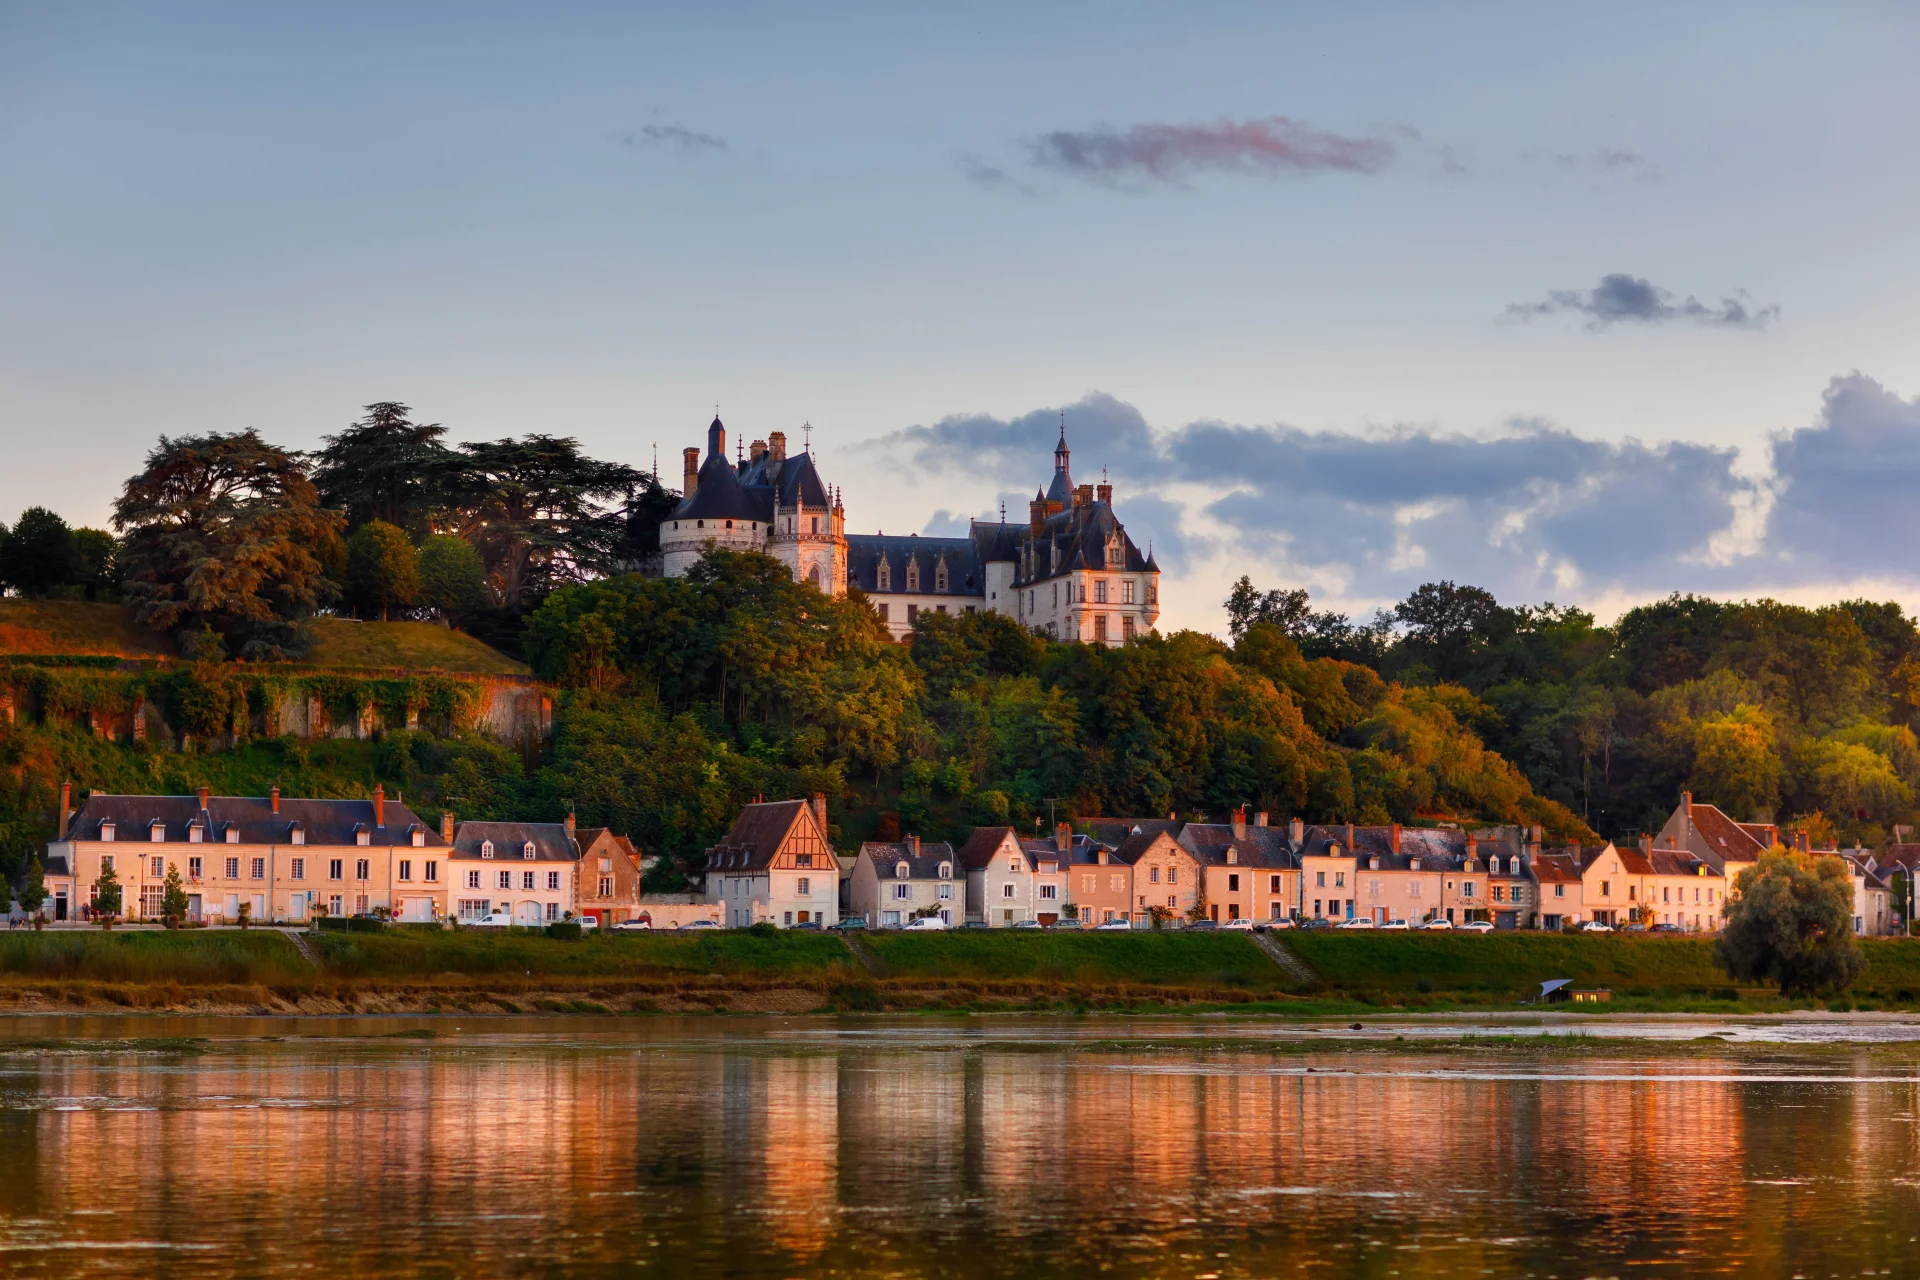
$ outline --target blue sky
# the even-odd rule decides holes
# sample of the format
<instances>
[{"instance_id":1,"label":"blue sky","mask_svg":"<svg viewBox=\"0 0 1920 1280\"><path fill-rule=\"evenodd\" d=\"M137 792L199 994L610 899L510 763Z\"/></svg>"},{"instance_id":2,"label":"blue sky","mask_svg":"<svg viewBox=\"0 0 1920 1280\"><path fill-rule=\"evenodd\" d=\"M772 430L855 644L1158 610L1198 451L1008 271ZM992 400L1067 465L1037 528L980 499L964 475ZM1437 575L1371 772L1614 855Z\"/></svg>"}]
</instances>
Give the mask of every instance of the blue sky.
<instances>
[{"instance_id":1,"label":"blue sky","mask_svg":"<svg viewBox=\"0 0 1920 1280\"><path fill-rule=\"evenodd\" d=\"M1434 577L1480 582L1509 600L1580 601L1604 613L1676 589L1822 600L1860 592L1920 602L1907 511L1920 488L1919 171L1906 160L1920 115L1911 62L1920 10L1895 5L1352 5L306 6L0 4L0 520L37 501L96 524L157 434L245 427L306 448L375 399L402 399L461 439L550 430L639 465L697 441L714 404L745 439L811 422L826 478L844 487L852 529L937 530L1026 497L1044 478L1061 409L1082 480L1108 467L1124 520L1162 555L1166 625L1221 629L1218 600L1241 571L1362 612Z\"/></svg>"}]
</instances>

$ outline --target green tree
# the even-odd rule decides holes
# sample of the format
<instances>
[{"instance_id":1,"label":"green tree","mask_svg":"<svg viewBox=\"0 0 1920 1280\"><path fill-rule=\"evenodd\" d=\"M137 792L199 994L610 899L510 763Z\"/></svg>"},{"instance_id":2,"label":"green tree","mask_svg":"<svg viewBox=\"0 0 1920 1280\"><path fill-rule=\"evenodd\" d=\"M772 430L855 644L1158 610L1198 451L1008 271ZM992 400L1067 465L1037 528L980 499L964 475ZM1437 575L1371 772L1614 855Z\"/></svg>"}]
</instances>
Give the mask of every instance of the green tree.
<instances>
[{"instance_id":1,"label":"green tree","mask_svg":"<svg viewBox=\"0 0 1920 1280\"><path fill-rule=\"evenodd\" d=\"M411 606L420 592L415 551L399 527L381 520L372 520L356 528L348 539L344 594L357 613L362 609L377 614L382 622L388 620L390 611Z\"/></svg>"},{"instance_id":2,"label":"green tree","mask_svg":"<svg viewBox=\"0 0 1920 1280\"><path fill-rule=\"evenodd\" d=\"M0 914L7 915L11 914L13 899L12 887L6 875L0 873Z\"/></svg>"},{"instance_id":3,"label":"green tree","mask_svg":"<svg viewBox=\"0 0 1920 1280\"><path fill-rule=\"evenodd\" d=\"M177 928L186 918L188 911L188 900L183 881L176 864L169 861L163 883L162 914L168 928Z\"/></svg>"},{"instance_id":4,"label":"green tree","mask_svg":"<svg viewBox=\"0 0 1920 1280\"><path fill-rule=\"evenodd\" d=\"M123 587L139 624L164 633L210 633L247 658L283 658L303 647L305 619L338 593L313 550L337 531L341 517L323 508L298 459L249 431L160 439L141 473L129 479L115 507L114 526L123 532Z\"/></svg>"},{"instance_id":5,"label":"green tree","mask_svg":"<svg viewBox=\"0 0 1920 1280\"><path fill-rule=\"evenodd\" d=\"M417 555L418 601L451 626L459 618L479 611L488 605L485 564L477 550L463 538L447 534L439 534L428 538L421 546Z\"/></svg>"},{"instance_id":6,"label":"green tree","mask_svg":"<svg viewBox=\"0 0 1920 1280\"><path fill-rule=\"evenodd\" d=\"M1716 944L1716 957L1735 980L1774 982L1786 996L1847 988L1864 968L1864 958L1852 926L1853 891L1851 877L1845 862L1837 856L1794 853L1778 850L1763 855L1757 864L1738 875L1736 893L1728 907L1726 926Z\"/></svg>"},{"instance_id":7,"label":"green tree","mask_svg":"<svg viewBox=\"0 0 1920 1280\"><path fill-rule=\"evenodd\" d=\"M36 854L29 860L18 897L21 908L36 921L36 928L40 919L39 913L48 896L44 881L44 866Z\"/></svg>"},{"instance_id":8,"label":"green tree","mask_svg":"<svg viewBox=\"0 0 1920 1280\"><path fill-rule=\"evenodd\" d=\"M1768 819L1778 802L1781 763L1775 747L1772 719L1762 708L1743 704L1730 715L1714 714L1696 723L1694 734L1695 763L1689 789L1743 822Z\"/></svg>"},{"instance_id":9,"label":"green tree","mask_svg":"<svg viewBox=\"0 0 1920 1280\"><path fill-rule=\"evenodd\" d=\"M313 455L313 479L323 504L344 513L351 528L376 520L399 527L413 536L426 535L433 517L445 507L448 487L456 487L465 464L458 453L440 443L446 430L438 424L420 424L410 421L411 408L399 402L378 402L364 406L366 415L338 434L324 437L325 447Z\"/></svg>"},{"instance_id":10,"label":"green tree","mask_svg":"<svg viewBox=\"0 0 1920 1280\"><path fill-rule=\"evenodd\" d=\"M117 592L119 573L119 544L112 534L99 529L79 528L72 532L73 563L70 582L81 589L88 600L108 599Z\"/></svg>"},{"instance_id":11,"label":"green tree","mask_svg":"<svg viewBox=\"0 0 1920 1280\"><path fill-rule=\"evenodd\" d=\"M111 862L103 865L98 878L93 884L92 910L104 929L109 928L122 909L122 888Z\"/></svg>"},{"instance_id":12,"label":"green tree","mask_svg":"<svg viewBox=\"0 0 1920 1280\"><path fill-rule=\"evenodd\" d=\"M75 560L72 530L61 517L46 508L35 506L27 509L0 543L0 581L26 596L43 596L55 588L68 584L74 578Z\"/></svg>"}]
</instances>

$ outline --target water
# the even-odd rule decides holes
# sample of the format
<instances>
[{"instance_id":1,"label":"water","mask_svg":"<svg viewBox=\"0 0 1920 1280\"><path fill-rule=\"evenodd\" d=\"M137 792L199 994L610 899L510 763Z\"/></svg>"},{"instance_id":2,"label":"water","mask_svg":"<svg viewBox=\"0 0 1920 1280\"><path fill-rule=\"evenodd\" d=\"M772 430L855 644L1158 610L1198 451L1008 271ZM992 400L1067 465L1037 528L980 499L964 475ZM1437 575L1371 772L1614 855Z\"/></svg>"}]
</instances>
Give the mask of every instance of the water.
<instances>
[{"instance_id":1,"label":"water","mask_svg":"<svg viewBox=\"0 0 1920 1280\"><path fill-rule=\"evenodd\" d=\"M1432 1022L1314 1028L1217 1019L932 1019L340 1020L71 1018L0 1023L0 1275L378 1275L1430 1277L1434 1276L1920 1275L1920 1023L1844 1019ZM203 1036L198 1052L42 1043ZM391 1035L431 1027L431 1041Z\"/></svg>"}]
</instances>

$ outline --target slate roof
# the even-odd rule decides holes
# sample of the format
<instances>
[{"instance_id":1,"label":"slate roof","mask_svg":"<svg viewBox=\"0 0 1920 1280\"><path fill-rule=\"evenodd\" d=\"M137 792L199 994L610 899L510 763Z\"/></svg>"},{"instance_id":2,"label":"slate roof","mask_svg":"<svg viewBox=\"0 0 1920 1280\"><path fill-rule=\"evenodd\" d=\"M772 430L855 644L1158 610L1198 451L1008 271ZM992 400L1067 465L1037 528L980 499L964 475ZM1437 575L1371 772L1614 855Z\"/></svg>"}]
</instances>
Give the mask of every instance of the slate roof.
<instances>
[{"instance_id":1,"label":"slate roof","mask_svg":"<svg viewBox=\"0 0 1920 1280\"><path fill-rule=\"evenodd\" d=\"M1113 861L1128 865L1134 865L1153 848L1158 841L1165 839L1178 849L1191 855L1191 851L1177 841L1171 832L1164 830L1144 830L1127 836L1113 849Z\"/></svg>"},{"instance_id":2,"label":"slate roof","mask_svg":"<svg viewBox=\"0 0 1920 1280\"><path fill-rule=\"evenodd\" d=\"M781 843L800 816L800 811L808 807L806 800L794 800L757 803L744 806L724 839L707 850L706 871L764 870L769 866Z\"/></svg>"},{"instance_id":3,"label":"slate roof","mask_svg":"<svg viewBox=\"0 0 1920 1280\"><path fill-rule=\"evenodd\" d=\"M882 879L898 879L897 866L904 861L909 867L909 880L940 880L939 868L942 863L949 864L951 871L948 879L963 878L964 871L951 845L944 842L922 844L916 855L912 840L894 842L864 842L861 847L861 856L872 861L877 875Z\"/></svg>"},{"instance_id":4,"label":"slate roof","mask_svg":"<svg viewBox=\"0 0 1920 1280\"><path fill-rule=\"evenodd\" d=\"M1655 847L1648 856L1655 874L1666 876L1700 876L1704 874L1717 878L1724 878L1720 870L1686 850L1674 850Z\"/></svg>"},{"instance_id":5,"label":"slate roof","mask_svg":"<svg viewBox=\"0 0 1920 1280\"><path fill-rule=\"evenodd\" d=\"M1543 883L1565 882L1580 883L1582 867L1580 851L1576 849L1568 852L1543 852L1534 856L1529 862L1535 879Z\"/></svg>"},{"instance_id":6,"label":"slate roof","mask_svg":"<svg viewBox=\"0 0 1920 1280\"><path fill-rule=\"evenodd\" d=\"M525 860L524 847L530 841L534 847L534 861L577 861L581 847L567 832L564 823L534 823L471 821L457 825L451 859L482 859L482 845L490 840L494 848L493 859L499 861Z\"/></svg>"},{"instance_id":7,"label":"slate roof","mask_svg":"<svg viewBox=\"0 0 1920 1280\"><path fill-rule=\"evenodd\" d=\"M1105 843L1118 847L1123 844L1136 832L1150 834L1164 832L1177 840L1186 823L1182 820L1159 818L1094 818L1086 821L1086 825L1095 837Z\"/></svg>"},{"instance_id":8,"label":"slate roof","mask_svg":"<svg viewBox=\"0 0 1920 1280\"><path fill-rule=\"evenodd\" d=\"M67 856L63 854L57 855L46 855L43 859L43 875L50 877L64 877L72 874Z\"/></svg>"},{"instance_id":9,"label":"slate roof","mask_svg":"<svg viewBox=\"0 0 1920 1280\"><path fill-rule=\"evenodd\" d=\"M1034 548L1034 571L1031 576L1016 575L1016 584L1023 587L1077 570L1106 570L1105 549L1108 537L1117 532L1123 546L1123 563L1115 570L1146 571L1155 567L1125 532L1108 502L1096 502L1066 509L1047 518L1038 537L1028 536Z\"/></svg>"},{"instance_id":10,"label":"slate roof","mask_svg":"<svg viewBox=\"0 0 1920 1280\"><path fill-rule=\"evenodd\" d=\"M409 844L416 826L424 831L424 847L445 848L439 833L404 804L391 798L384 801L384 825L376 825L373 800L331 800L282 797L276 814L268 797L210 796L203 811L197 795L173 796L93 794L71 815L65 835L66 839L99 840L102 821L113 821L117 842L148 841L152 822L161 822L166 842L188 842L190 825L202 824L208 843L225 843L229 827L238 829L238 842L250 844L289 843L292 826L302 825L306 845L357 845L359 830L368 831L370 845Z\"/></svg>"},{"instance_id":11,"label":"slate roof","mask_svg":"<svg viewBox=\"0 0 1920 1280\"><path fill-rule=\"evenodd\" d=\"M1227 865L1229 848L1235 852L1235 865L1269 868L1293 868L1296 864L1286 828L1246 826L1244 836L1236 837L1232 824L1187 823L1176 841L1201 861L1213 865Z\"/></svg>"},{"instance_id":12,"label":"slate roof","mask_svg":"<svg viewBox=\"0 0 1920 1280\"><path fill-rule=\"evenodd\" d=\"M857 586L868 595L909 594L907 570L909 563L918 563L919 584L910 594L985 597L985 574L972 538L921 537L917 535L858 535L848 535L848 586ZM937 567L943 560L948 570L946 589L937 588ZM888 567L888 586L879 587L879 565L884 561Z\"/></svg>"},{"instance_id":13,"label":"slate roof","mask_svg":"<svg viewBox=\"0 0 1920 1280\"><path fill-rule=\"evenodd\" d=\"M957 857L961 866L970 871L984 869L1000 849L1002 842L1015 831L1011 826L976 827L959 851Z\"/></svg>"},{"instance_id":14,"label":"slate roof","mask_svg":"<svg viewBox=\"0 0 1920 1280\"><path fill-rule=\"evenodd\" d=\"M773 490L764 486L747 487L742 484L733 464L723 456L710 454L699 470L694 494L684 500L670 518L677 520L700 519L714 520L735 519L771 524L773 517Z\"/></svg>"},{"instance_id":15,"label":"slate roof","mask_svg":"<svg viewBox=\"0 0 1920 1280\"><path fill-rule=\"evenodd\" d=\"M804 451L776 458L770 450L745 463L739 474L740 485L747 490L766 489L774 502L786 507L800 505L823 510L831 505L829 496L809 452Z\"/></svg>"},{"instance_id":16,"label":"slate roof","mask_svg":"<svg viewBox=\"0 0 1920 1280\"><path fill-rule=\"evenodd\" d=\"M1704 839L1712 855L1742 861L1756 861L1766 849L1748 828L1734 821L1715 806L1694 801L1689 808L1693 829Z\"/></svg>"},{"instance_id":17,"label":"slate roof","mask_svg":"<svg viewBox=\"0 0 1920 1280\"><path fill-rule=\"evenodd\" d=\"M777 458L768 450L758 457L738 464L725 456L725 427L717 416L709 426L707 455L698 472L695 489L671 515L672 519L736 519L772 524L776 505L790 507L800 504L823 511L830 506L829 496L810 454L805 451Z\"/></svg>"}]
</instances>

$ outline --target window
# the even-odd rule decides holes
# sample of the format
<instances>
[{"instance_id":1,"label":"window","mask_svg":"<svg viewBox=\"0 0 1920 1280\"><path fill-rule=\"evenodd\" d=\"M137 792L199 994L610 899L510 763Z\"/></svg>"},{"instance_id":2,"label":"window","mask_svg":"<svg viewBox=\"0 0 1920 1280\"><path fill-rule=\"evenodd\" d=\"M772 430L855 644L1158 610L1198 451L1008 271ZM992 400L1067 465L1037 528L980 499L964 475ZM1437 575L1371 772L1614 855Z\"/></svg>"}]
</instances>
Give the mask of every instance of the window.
<instances>
[{"instance_id":1,"label":"window","mask_svg":"<svg viewBox=\"0 0 1920 1280\"><path fill-rule=\"evenodd\" d=\"M227 879L234 880L239 879L239 858L226 858L224 868L224 874Z\"/></svg>"},{"instance_id":2,"label":"window","mask_svg":"<svg viewBox=\"0 0 1920 1280\"><path fill-rule=\"evenodd\" d=\"M883 558L877 563L876 585L879 590L890 590L890 567L887 561ZM881 617L885 618L885 608L883 604Z\"/></svg>"},{"instance_id":3,"label":"window","mask_svg":"<svg viewBox=\"0 0 1920 1280\"><path fill-rule=\"evenodd\" d=\"M1007 883L1003 885L1003 898L1008 899L1012 899L1016 896L1015 887L1012 883Z\"/></svg>"},{"instance_id":4,"label":"window","mask_svg":"<svg viewBox=\"0 0 1920 1280\"><path fill-rule=\"evenodd\" d=\"M1380 895L1380 880L1371 878L1368 882L1368 896L1376 898Z\"/></svg>"},{"instance_id":5,"label":"window","mask_svg":"<svg viewBox=\"0 0 1920 1280\"><path fill-rule=\"evenodd\" d=\"M910 872L909 864L904 861L896 863L895 872L896 879L904 880L909 878Z\"/></svg>"},{"instance_id":6,"label":"window","mask_svg":"<svg viewBox=\"0 0 1920 1280\"><path fill-rule=\"evenodd\" d=\"M1133 580L1128 579L1121 582L1121 603L1126 604L1133 604L1135 600L1135 584Z\"/></svg>"},{"instance_id":7,"label":"window","mask_svg":"<svg viewBox=\"0 0 1920 1280\"><path fill-rule=\"evenodd\" d=\"M545 904L545 918L549 921L556 921L560 919L560 904L556 902L549 902Z\"/></svg>"},{"instance_id":8,"label":"window","mask_svg":"<svg viewBox=\"0 0 1920 1280\"><path fill-rule=\"evenodd\" d=\"M1108 637L1107 615L1101 614L1094 617L1094 638L1096 642L1105 642Z\"/></svg>"},{"instance_id":9,"label":"window","mask_svg":"<svg viewBox=\"0 0 1920 1280\"><path fill-rule=\"evenodd\" d=\"M1270 887L1269 892L1276 894L1281 892L1282 877L1278 875L1272 875L1270 878Z\"/></svg>"},{"instance_id":10,"label":"window","mask_svg":"<svg viewBox=\"0 0 1920 1280\"><path fill-rule=\"evenodd\" d=\"M561 887L560 879L562 874L557 871L549 871L547 875L547 887L549 891L558 891Z\"/></svg>"},{"instance_id":11,"label":"window","mask_svg":"<svg viewBox=\"0 0 1920 1280\"><path fill-rule=\"evenodd\" d=\"M370 845L370 832L363 827L356 831L356 844L363 847Z\"/></svg>"},{"instance_id":12,"label":"window","mask_svg":"<svg viewBox=\"0 0 1920 1280\"><path fill-rule=\"evenodd\" d=\"M116 827L114 821L104 820L100 823L99 832L99 839L104 842L114 842Z\"/></svg>"},{"instance_id":13,"label":"window","mask_svg":"<svg viewBox=\"0 0 1920 1280\"><path fill-rule=\"evenodd\" d=\"M1335 871L1335 887L1345 887L1345 875L1344 871Z\"/></svg>"},{"instance_id":14,"label":"window","mask_svg":"<svg viewBox=\"0 0 1920 1280\"><path fill-rule=\"evenodd\" d=\"M480 848L480 856L484 859L489 859L493 858L495 852L493 843L490 840L482 841Z\"/></svg>"},{"instance_id":15,"label":"window","mask_svg":"<svg viewBox=\"0 0 1920 1280\"><path fill-rule=\"evenodd\" d=\"M597 896L603 898L611 897L613 893L613 881L611 876L603 876L598 879Z\"/></svg>"},{"instance_id":16,"label":"window","mask_svg":"<svg viewBox=\"0 0 1920 1280\"><path fill-rule=\"evenodd\" d=\"M911 627L917 622L918 606L911 603L907 605L907 625Z\"/></svg>"},{"instance_id":17,"label":"window","mask_svg":"<svg viewBox=\"0 0 1920 1280\"><path fill-rule=\"evenodd\" d=\"M225 842L230 844L239 842L239 831L237 826L233 824L229 824L225 829Z\"/></svg>"},{"instance_id":18,"label":"window","mask_svg":"<svg viewBox=\"0 0 1920 1280\"><path fill-rule=\"evenodd\" d=\"M163 877L165 872L164 863L164 859L160 857L154 857L150 859L151 876L155 878Z\"/></svg>"},{"instance_id":19,"label":"window","mask_svg":"<svg viewBox=\"0 0 1920 1280\"><path fill-rule=\"evenodd\" d=\"M403 881L411 881L413 864L410 859L401 859L398 864L398 880Z\"/></svg>"},{"instance_id":20,"label":"window","mask_svg":"<svg viewBox=\"0 0 1920 1280\"><path fill-rule=\"evenodd\" d=\"M942 862L938 868L938 874L941 879L950 879L952 876L952 864L948 862Z\"/></svg>"},{"instance_id":21,"label":"window","mask_svg":"<svg viewBox=\"0 0 1920 1280\"><path fill-rule=\"evenodd\" d=\"M370 878L370 862L366 859L358 859L356 862L356 879L364 881Z\"/></svg>"},{"instance_id":22,"label":"window","mask_svg":"<svg viewBox=\"0 0 1920 1280\"><path fill-rule=\"evenodd\" d=\"M265 859L261 857L251 858L249 866L250 880L261 880L265 878Z\"/></svg>"},{"instance_id":23,"label":"window","mask_svg":"<svg viewBox=\"0 0 1920 1280\"><path fill-rule=\"evenodd\" d=\"M1040 886L1040 898L1044 900L1057 900L1058 894L1058 886L1054 884L1048 883Z\"/></svg>"},{"instance_id":24,"label":"window","mask_svg":"<svg viewBox=\"0 0 1920 1280\"><path fill-rule=\"evenodd\" d=\"M200 843L204 841L205 828L200 823L196 822L189 825L188 832L190 843Z\"/></svg>"},{"instance_id":25,"label":"window","mask_svg":"<svg viewBox=\"0 0 1920 1280\"><path fill-rule=\"evenodd\" d=\"M289 875L292 880L299 881L304 879L304 858L291 858L289 865Z\"/></svg>"},{"instance_id":26,"label":"window","mask_svg":"<svg viewBox=\"0 0 1920 1280\"><path fill-rule=\"evenodd\" d=\"M797 880L797 896L810 896L810 877L802 877Z\"/></svg>"},{"instance_id":27,"label":"window","mask_svg":"<svg viewBox=\"0 0 1920 1280\"><path fill-rule=\"evenodd\" d=\"M157 820L149 824L150 842L165 842L165 825Z\"/></svg>"},{"instance_id":28,"label":"window","mask_svg":"<svg viewBox=\"0 0 1920 1280\"><path fill-rule=\"evenodd\" d=\"M1238 892L1240 887L1240 878L1238 874L1230 874L1228 877L1228 888L1229 892Z\"/></svg>"},{"instance_id":29,"label":"window","mask_svg":"<svg viewBox=\"0 0 1920 1280\"><path fill-rule=\"evenodd\" d=\"M1167 871L1167 884L1172 885L1178 883L1178 867L1169 867Z\"/></svg>"},{"instance_id":30,"label":"window","mask_svg":"<svg viewBox=\"0 0 1920 1280\"><path fill-rule=\"evenodd\" d=\"M533 860L537 854L533 842L528 841L523 843L522 850L522 854L523 860Z\"/></svg>"},{"instance_id":31,"label":"window","mask_svg":"<svg viewBox=\"0 0 1920 1280\"><path fill-rule=\"evenodd\" d=\"M1122 636L1123 640L1132 640L1136 634L1135 627L1135 620L1130 614L1122 617L1121 622Z\"/></svg>"},{"instance_id":32,"label":"window","mask_svg":"<svg viewBox=\"0 0 1920 1280\"><path fill-rule=\"evenodd\" d=\"M917 560L909 559L906 571L906 589L910 592L919 590L920 584L920 574Z\"/></svg>"},{"instance_id":33,"label":"window","mask_svg":"<svg viewBox=\"0 0 1920 1280\"><path fill-rule=\"evenodd\" d=\"M799 868L811 868L813 865L813 855L809 853L800 853L795 855L795 865Z\"/></svg>"},{"instance_id":34,"label":"window","mask_svg":"<svg viewBox=\"0 0 1920 1280\"><path fill-rule=\"evenodd\" d=\"M535 873L531 871L527 871L522 873L522 891L531 891L535 889Z\"/></svg>"},{"instance_id":35,"label":"window","mask_svg":"<svg viewBox=\"0 0 1920 1280\"><path fill-rule=\"evenodd\" d=\"M337 881L343 878L343 863L341 859L331 859L329 862L328 879Z\"/></svg>"},{"instance_id":36,"label":"window","mask_svg":"<svg viewBox=\"0 0 1920 1280\"><path fill-rule=\"evenodd\" d=\"M1326 874L1323 870L1316 872L1316 887L1325 887L1326 883Z\"/></svg>"},{"instance_id":37,"label":"window","mask_svg":"<svg viewBox=\"0 0 1920 1280\"><path fill-rule=\"evenodd\" d=\"M506 890L510 890L512 886L512 872L503 870L498 873L497 880L497 885L499 889Z\"/></svg>"},{"instance_id":38,"label":"window","mask_svg":"<svg viewBox=\"0 0 1920 1280\"><path fill-rule=\"evenodd\" d=\"M1096 579L1093 585L1093 599L1095 603L1104 604L1108 602L1108 585L1106 579Z\"/></svg>"},{"instance_id":39,"label":"window","mask_svg":"<svg viewBox=\"0 0 1920 1280\"><path fill-rule=\"evenodd\" d=\"M1156 884L1160 882L1160 870L1157 866L1149 869L1149 882Z\"/></svg>"},{"instance_id":40,"label":"window","mask_svg":"<svg viewBox=\"0 0 1920 1280\"><path fill-rule=\"evenodd\" d=\"M190 879L196 881L202 878L202 860L198 857L193 857L189 859L189 867L188 874Z\"/></svg>"},{"instance_id":41,"label":"window","mask_svg":"<svg viewBox=\"0 0 1920 1280\"><path fill-rule=\"evenodd\" d=\"M1554 887L1554 896L1557 898L1563 898L1565 888L1564 884L1556 884Z\"/></svg>"},{"instance_id":42,"label":"window","mask_svg":"<svg viewBox=\"0 0 1920 1280\"><path fill-rule=\"evenodd\" d=\"M434 883L438 881L438 865L436 860L429 860L424 863L424 881Z\"/></svg>"},{"instance_id":43,"label":"window","mask_svg":"<svg viewBox=\"0 0 1920 1280\"><path fill-rule=\"evenodd\" d=\"M296 823L289 828L290 841L293 845L300 846L305 845L305 829Z\"/></svg>"},{"instance_id":44,"label":"window","mask_svg":"<svg viewBox=\"0 0 1920 1280\"><path fill-rule=\"evenodd\" d=\"M1504 900L1504 890L1503 886L1496 884L1492 886L1491 893L1492 899L1497 902Z\"/></svg>"},{"instance_id":45,"label":"window","mask_svg":"<svg viewBox=\"0 0 1920 1280\"><path fill-rule=\"evenodd\" d=\"M476 869L468 871L466 879L467 888L473 890L477 890L481 888L481 872Z\"/></svg>"},{"instance_id":46,"label":"window","mask_svg":"<svg viewBox=\"0 0 1920 1280\"><path fill-rule=\"evenodd\" d=\"M879 620L885 623L889 621L889 606L885 603L881 603L876 606Z\"/></svg>"},{"instance_id":47,"label":"window","mask_svg":"<svg viewBox=\"0 0 1920 1280\"><path fill-rule=\"evenodd\" d=\"M424 829L417 826L410 833L411 843L413 847L424 847L425 839L425 833Z\"/></svg>"},{"instance_id":48,"label":"window","mask_svg":"<svg viewBox=\"0 0 1920 1280\"><path fill-rule=\"evenodd\" d=\"M953 887L951 883L943 883L938 886L938 897L941 899L951 899L953 896Z\"/></svg>"},{"instance_id":49,"label":"window","mask_svg":"<svg viewBox=\"0 0 1920 1280\"><path fill-rule=\"evenodd\" d=\"M948 574L944 562L936 567L935 574L935 590L944 593L948 588Z\"/></svg>"},{"instance_id":50,"label":"window","mask_svg":"<svg viewBox=\"0 0 1920 1280\"><path fill-rule=\"evenodd\" d=\"M343 901L340 895L335 894L329 898L329 913L334 916L340 916L343 912ZM479 913L484 915L484 910Z\"/></svg>"},{"instance_id":51,"label":"window","mask_svg":"<svg viewBox=\"0 0 1920 1280\"><path fill-rule=\"evenodd\" d=\"M810 532L816 534L819 532L819 518L815 516L810 518Z\"/></svg>"},{"instance_id":52,"label":"window","mask_svg":"<svg viewBox=\"0 0 1920 1280\"><path fill-rule=\"evenodd\" d=\"M894 892L893 897L897 900L905 900L909 898L911 893L911 886L903 883L897 883L894 887Z\"/></svg>"},{"instance_id":53,"label":"window","mask_svg":"<svg viewBox=\"0 0 1920 1280\"><path fill-rule=\"evenodd\" d=\"M1476 896L1476 883L1471 881L1463 882L1462 889L1462 895L1466 898L1472 898Z\"/></svg>"},{"instance_id":54,"label":"window","mask_svg":"<svg viewBox=\"0 0 1920 1280\"><path fill-rule=\"evenodd\" d=\"M1610 896L1610 881L1603 880L1600 884L1600 894L1604 897Z\"/></svg>"}]
</instances>

